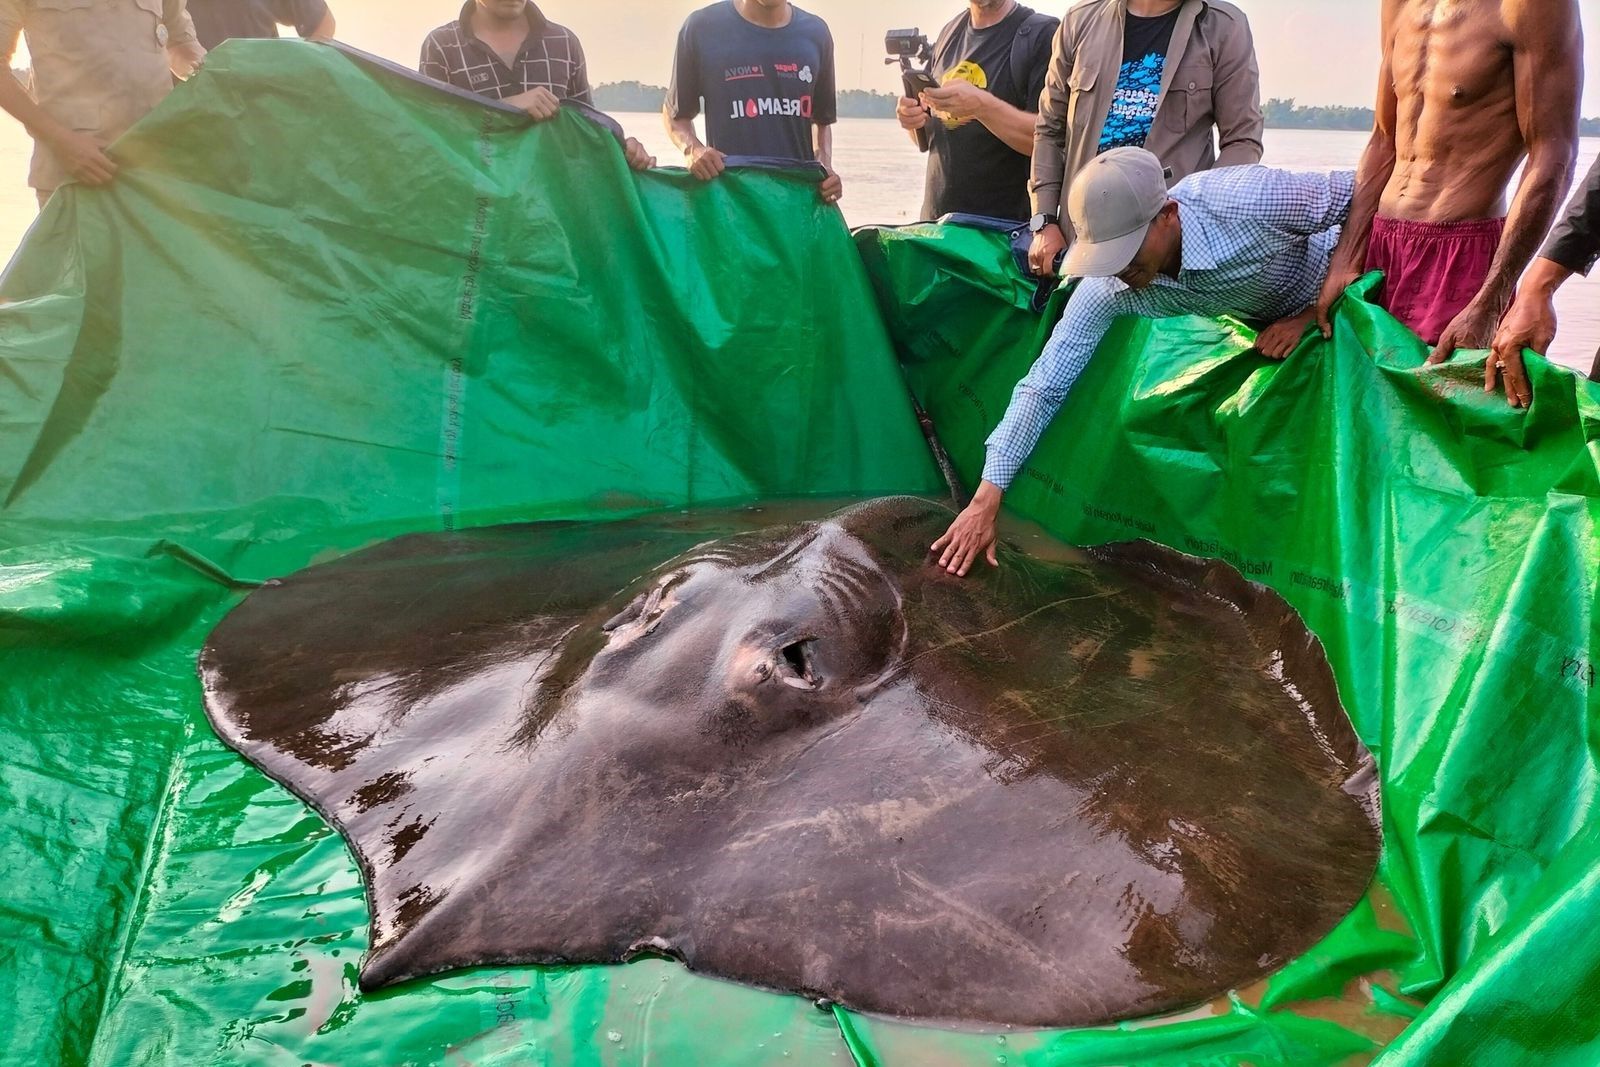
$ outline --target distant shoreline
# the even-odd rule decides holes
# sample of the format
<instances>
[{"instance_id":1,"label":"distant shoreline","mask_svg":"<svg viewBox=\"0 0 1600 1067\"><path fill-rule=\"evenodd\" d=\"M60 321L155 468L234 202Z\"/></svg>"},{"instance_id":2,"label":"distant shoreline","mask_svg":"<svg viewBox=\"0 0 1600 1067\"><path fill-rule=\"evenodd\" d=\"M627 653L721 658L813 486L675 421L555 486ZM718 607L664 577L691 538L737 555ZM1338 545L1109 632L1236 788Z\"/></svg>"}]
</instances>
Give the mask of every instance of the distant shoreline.
<instances>
[{"instance_id":1,"label":"distant shoreline","mask_svg":"<svg viewBox=\"0 0 1600 1067\"><path fill-rule=\"evenodd\" d=\"M1357 132L1371 131L1376 113L1371 108L1343 106L1299 106L1294 99L1273 98L1264 103L1263 112L1267 128ZM601 84L594 88L595 105L602 111L649 113L659 111L667 93L666 88L633 81ZM860 90L844 90L839 93L839 115L843 118L894 119L898 96L892 93ZM1580 119L1580 136L1600 138L1600 117ZM13 73L24 86L29 86L29 71L13 69Z\"/></svg>"},{"instance_id":2,"label":"distant shoreline","mask_svg":"<svg viewBox=\"0 0 1600 1067\"><path fill-rule=\"evenodd\" d=\"M1372 129L1375 116L1373 109L1366 107L1334 106L1299 106L1294 99L1272 98L1262 107L1267 127L1274 129L1299 129L1354 132L1366 132ZM596 106L605 111L647 113L659 111L667 92L665 88L631 81L598 85L594 91ZM843 118L894 119L897 96L892 93L846 90L839 93L839 115ZM1581 119L1580 136L1600 136L1600 118Z\"/></svg>"}]
</instances>

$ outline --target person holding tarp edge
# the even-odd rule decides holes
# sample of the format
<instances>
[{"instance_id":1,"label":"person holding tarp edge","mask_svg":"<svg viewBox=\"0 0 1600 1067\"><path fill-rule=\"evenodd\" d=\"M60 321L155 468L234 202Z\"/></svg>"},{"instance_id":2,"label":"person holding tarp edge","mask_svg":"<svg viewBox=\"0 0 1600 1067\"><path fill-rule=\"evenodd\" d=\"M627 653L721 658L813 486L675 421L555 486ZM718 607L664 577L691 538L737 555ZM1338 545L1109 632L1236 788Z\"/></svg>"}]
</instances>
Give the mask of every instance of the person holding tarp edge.
<instances>
[{"instance_id":1,"label":"person holding tarp edge","mask_svg":"<svg viewBox=\"0 0 1600 1067\"><path fill-rule=\"evenodd\" d=\"M1248 320L1278 320L1313 304L1320 290L1355 190L1355 173L1299 174L1259 166L1225 168L1194 174L1168 190L1162 161L1146 149L1118 148L1097 157L1075 178L1067 202L1076 237L1062 272L1081 279L1037 362L1015 389L1006 413L988 440L982 482L971 503L932 546L938 565L963 577L981 556L996 566L996 522L1002 499L1114 321L1119 317L1232 316Z\"/></svg>"},{"instance_id":2,"label":"person holding tarp edge","mask_svg":"<svg viewBox=\"0 0 1600 1067\"><path fill-rule=\"evenodd\" d=\"M901 97L896 111L899 122L929 154L922 218L933 220L951 212L1023 221L1031 214L1028 186L1037 110L1059 19L1037 13L1013 0L970 0L968 8L944 27L932 49L931 76L939 84L916 97Z\"/></svg>"},{"instance_id":3,"label":"person holding tarp edge","mask_svg":"<svg viewBox=\"0 0 1600 1067\"><path fill-rule=\"evenodd\" d=\"M674 56L671 83L663 109L664 122L673 143L683 150L690 173L705 182L723 175L728 155L820 163L826 175L818 191L823 203L834 204L842 197L842 182L832 167L832 128L838 119L834 43L826 22L784 0L723 0L690 14L681 29ZM706 141L697 136L694 123L704 104Z\"/></svg>"},{"instance_id":4,"label":"person holding tarp edge","mask_svg":"<svg viewBox=\"0 0 1600 1067\"><path fill-rule=\"evenodd\" d=\"M105 149L170 93L174 76L187 77L199 68L205 54L183 0L0 0L0 107L24 124L36 143L29 179L42 209L56 187L73 181L102 186L114 180L118 168ZM32 65L32 95L8 70L22 36L26 37Z\"/></svg>"},{"instance_id":5,"label":"person holding tarp edge","mask_svg":"<svg viewBox=\"0 0 1600 1067\"><path fill-rule=\"evenodd\" d=\"M1428 364L1446 363L1456 351L1489 349L1518 281L1559 210L1575 169L1583 72L1581 17L1576 0L1382 0L1382 62L1374 128L1360 165L1357 197L1315 312L1324 338L1332 336L1331 307L1358 278L1372 270L1384 275L1372 298L1433 348ZM1514 381L1507 397L1513 406L1523 407L1526 381L1519 358L1499 369L1491 359L1490 377L1503 368ZM1519 167L1523 170L1508 208L1505 192Z\"/></svg>"},{"instance_id":6,"label":"person holding tarp edge","mask_svg":"<svg viewBox=\"0 0 1600 1067\"><path fill-rule=\"evenodd\" d=\"M1521 280L1513 305L1496 331L1486 371L1486 391L1493 392L1502 381L1509 400L1520 408L1531 404L1532 394L1521 355L1525 349L1544 355L1555 338L1558 324L1554 303L1555 292L1575 274L1588 275L1600 257L1600 159L1596 160L1579 191L1575 194L1564 215Z\"/></svg>"},{"instance_id":7,"label":"person holding tarp edge","mask_svg":"<svg viewBox=\"0 0 1600 1067\"><path fill-rule=\"evenodd\" d=\"M456 20L434 30L423 42L418 71L426 77L520 108L536 122L548 121L559 113L562 101L570 99L592 107L593 98L584 51L575 33L548 20L538 6L526 0L466 0ZM619 133L625 158L633 170L647 170L656 163L638 140Z\"/></svg>"}]
</instances>

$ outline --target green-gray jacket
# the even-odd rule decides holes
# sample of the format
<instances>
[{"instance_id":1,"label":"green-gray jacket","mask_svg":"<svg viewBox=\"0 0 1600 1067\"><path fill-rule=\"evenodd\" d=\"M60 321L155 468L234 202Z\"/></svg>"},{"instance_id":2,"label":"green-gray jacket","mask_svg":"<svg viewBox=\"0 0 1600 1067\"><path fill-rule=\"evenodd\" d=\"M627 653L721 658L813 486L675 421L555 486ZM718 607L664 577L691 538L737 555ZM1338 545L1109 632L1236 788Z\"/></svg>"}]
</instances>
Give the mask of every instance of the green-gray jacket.
<instances>
[{"instance_id":1,"label":"green-gray jacket","mask_svg":"<svg viewBox=\"0 0 1600 1067\"><path fill-rule=\"evenodd\" d=\"M1260 162L1263 150L1258 64L1248 20L1237 7L1219 0L1183 0L1168 52L1157 113L1145 147L1157 155L1171 171L1171 183L1199 170ZM1030 189L1035 213L1060 214L1065 183L1095 157L1114 96L1122 63L1127 0L1085 0L1068 11L1059 28L1036 122ZM1220 134L1220 153L1214 143L1213 128Z\"/></svg>"}]
</instances>

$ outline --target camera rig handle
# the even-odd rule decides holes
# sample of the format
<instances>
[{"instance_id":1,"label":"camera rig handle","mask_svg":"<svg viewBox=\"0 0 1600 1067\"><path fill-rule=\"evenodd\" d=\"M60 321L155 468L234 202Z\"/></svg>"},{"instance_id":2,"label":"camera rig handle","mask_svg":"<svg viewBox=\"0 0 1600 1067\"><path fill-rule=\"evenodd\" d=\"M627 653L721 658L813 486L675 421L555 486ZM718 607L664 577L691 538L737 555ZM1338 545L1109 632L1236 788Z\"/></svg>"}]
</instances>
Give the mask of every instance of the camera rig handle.
<instances>
[{"instance_id":1,"label":"camera rig handle","mask_svg":"<svg viewBox=\"0 0 1600 1067\"><path fill-rule=\"evenodd\" d=\"M904 96L919 100L921 92L938 87L939 82L931 73L933 58L932 46L928 38L917 29L893 30L886 35L886 51L890 54L885 65L892 65L898 61L901 71ZM927 152L931 149L931 131L926 126L914 132L920 151Z\"/></svg>"}]
</instances>

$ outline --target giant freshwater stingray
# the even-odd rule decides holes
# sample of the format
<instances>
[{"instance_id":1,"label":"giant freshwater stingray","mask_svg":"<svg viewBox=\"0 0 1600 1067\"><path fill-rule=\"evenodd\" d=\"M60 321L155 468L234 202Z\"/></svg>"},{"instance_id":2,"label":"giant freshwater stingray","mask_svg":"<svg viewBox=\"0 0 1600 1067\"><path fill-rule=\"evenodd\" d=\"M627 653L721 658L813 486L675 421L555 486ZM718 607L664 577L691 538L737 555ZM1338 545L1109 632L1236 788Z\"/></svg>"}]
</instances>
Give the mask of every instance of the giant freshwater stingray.
<instances>
[{"instance_id":1,"label":"giant freshwater stingray","mask_svg":"<svg viewBox=\"0 0 1600 1067\"><path fill-rule=\"evenodd\" d=\"M1380 842L1375 766L1346 719L1322 648L1283 599L1228 567L1141 542L1091 549L1052 563L1003 548L1000 567L957 580L930 563L926 549L952 518L949 509L917 498L862 503L819 521L761 528L771 518L749 510L590 524L550 523L406 536L254 591L212 634L200 661L211 721L226 741L325 815L349 841L363 871L372 920L363 989L478 964L622 962L646 953L673 956L700 972L886 1015L975 1024L1082 1026L1162 1013L1252 982L1314 945L1359 901L1375 868Z\"/></svg>"}]
</instances>

